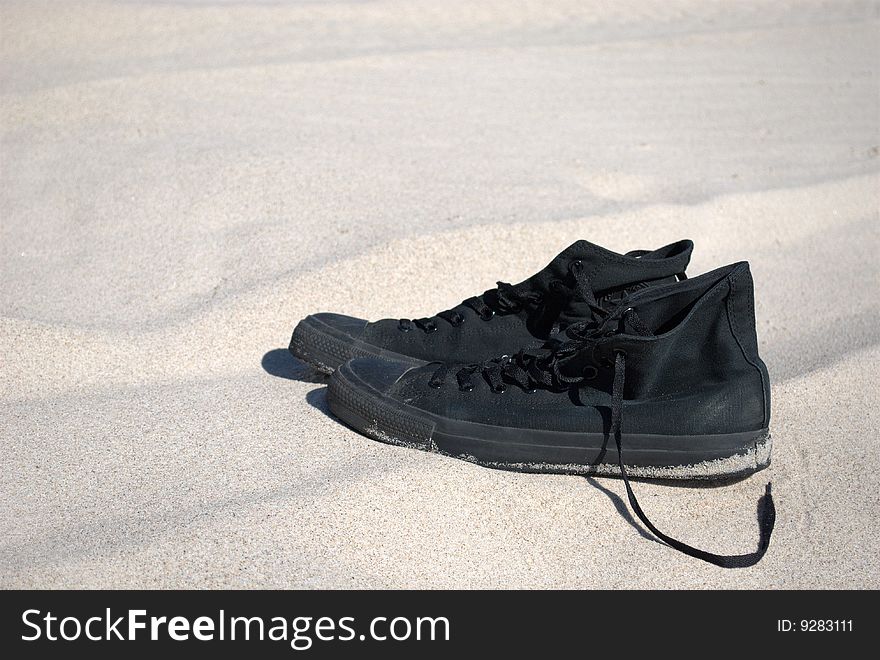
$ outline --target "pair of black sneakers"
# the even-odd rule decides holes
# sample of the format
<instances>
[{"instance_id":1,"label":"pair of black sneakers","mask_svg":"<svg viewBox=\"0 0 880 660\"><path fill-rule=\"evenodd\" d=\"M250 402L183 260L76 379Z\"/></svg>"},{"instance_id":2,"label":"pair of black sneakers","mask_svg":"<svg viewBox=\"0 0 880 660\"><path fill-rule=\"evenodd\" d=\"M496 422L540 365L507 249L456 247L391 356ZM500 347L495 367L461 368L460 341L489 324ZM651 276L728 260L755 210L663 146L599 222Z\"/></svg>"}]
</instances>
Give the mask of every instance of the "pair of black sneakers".
<instances>
[{"instance_id":1,"label":"pair of black sneakers","mask_svg":"<svg viewBox=\"0 0 880 660\"><path fill-rule=\"evenodd\" d=\"M380 441L446 454L488 467L534 472L622 476L633 511L658 538L682 552L723 567L753 566L766 552L776 516L769 484L758 504L760 539L757 551L728 557L696 549L661 533L642 511L632 489L629 477L717 481L744 477L770 464L770 389L767 369L758 355L752 279L747 262L736 263L688 280L685 274L694 244L687 239L654 250L618 254L585 241L575 242L539 272L516 286L500 282L497 287L429 318L369 321L327 312L308 316L295 327L289 348L294 356L331 375L327 397L331 411L353 429Z\"/></svg>"}]
</instances>

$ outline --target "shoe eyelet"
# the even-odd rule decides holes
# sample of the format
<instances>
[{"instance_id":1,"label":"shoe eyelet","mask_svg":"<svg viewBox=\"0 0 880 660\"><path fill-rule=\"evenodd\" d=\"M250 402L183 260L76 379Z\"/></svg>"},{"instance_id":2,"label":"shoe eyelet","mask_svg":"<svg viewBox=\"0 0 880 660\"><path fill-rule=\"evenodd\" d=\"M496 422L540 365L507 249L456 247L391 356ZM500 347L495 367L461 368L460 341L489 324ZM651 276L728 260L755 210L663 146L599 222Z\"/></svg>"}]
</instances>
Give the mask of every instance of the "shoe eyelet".
<instances>
[{"instance_id":1,"label":"shoe eyelet","mask_svg":"<svg viewBox=\"0 0 880 660\"><path fill-rule=\"evenodd\" d=\"M503 393L506 391L507 387L503 382L496 387L492 388L494 393Z\"/></svg>"},{"instance_id":2,"label":"shoe eyelet","mask_svg":"<svg viewBox=\"0 0 880 660\"><path fill-rule=\"evenodd\" d=\"M398 330L402 332L409 332L411 329L412 325L407 323L405 324L403 319L401 319L398 324Z\"/></svg>"},{"instance_id":3,"label":"shoe eyelet","mask_svg":"<svg viewBox=\"0 0 880 660\"><path fill-rule=\"evenodd\" d=\"M494 317L495 313L495 311L490 308L488 313L486 314L480 314L480 318L484 321L489 321Z\"/></svg>"},{"instance_id":4,"label":"shoe eyelet","mask_svg":"<svg viewBox=\"0 0 880 660\"><path fill-rule=\"evenodd\" d=\"M465 318L462 314L457 314L451 318L451 325L454 327L459 327L464 323Z\"/></svg>"},{"instance_id":5,"label":"shoe eyelet","mask_svg":"<svg viewBox=\"0 0 880 660\"><path fill-rule=\"evenodd\" d=\"M552 293L559 294L563 292L563 290L567 288L561 281L557 280L551 280L548 286L549 289Z\"/></svg>"},{"instance_id":6,"label":"shoe eyelet","mask_svg":"<svg viewBox=\"0 0 880 660\"><path fill-rule=\"evenodd\" d=\"M582 375L585 380L592 380L596 378L598 374L598 370L595 366L591 365L586 365L582 371Z\"/></svg>"},{"instance_id":7,"label":"shoe eyelet","mask_svg":"<svg viewBox=\"0 0 880 660\"><path fill-rule=\"evenodd\" d=\"M437 331L438 327L439 326L433 325L429 325L425 327L425 331L427 334L431 334Z\"/></svg>"},{"instance_id":8,"label":"shoe eyelet","mask_svg":"<svg viewBox=\"0 0 880 660\"><path fill-rule=\"evenodd\" d=\"M569 270L573 273L576 271L580 271L584 269L584 264L582 260L578 259L573 261L569 265Z\"/></svg>"},{"instance_id":9,"label":"shoe eyelet","mask_svg":"<svg viewBox=\"0 0 880 660\"><path fill-rule=\"evenodd\" d=\"M464 387L460 386L458 388L460 392L471 392L475 389L473 385L469 385Z\"/></svg>"},{"instance_id":10,"label":"shoe eyelet","mask_svg":"<svg viewBox=\"0 0 880 660\"><path fill-rule=\"evenodd\" d=\"M429 380L428 385L433 389L439 389L442 387L442 383L433 381L434 380Z\"/></svg>"},{"instance_id":11,"label":"shoe eyelet","mask_svg":"<svg viewBox=\"0 0 880 660\"><path fill-rule=\"evenodd\" d=\"M612 369L615 367L616 361L616 356L619 354L626 358L627 354L625 350L620 348L613 348L611 351L611 355L600 358L600 365L605 368Z\"/></svg>"}]
</instances>

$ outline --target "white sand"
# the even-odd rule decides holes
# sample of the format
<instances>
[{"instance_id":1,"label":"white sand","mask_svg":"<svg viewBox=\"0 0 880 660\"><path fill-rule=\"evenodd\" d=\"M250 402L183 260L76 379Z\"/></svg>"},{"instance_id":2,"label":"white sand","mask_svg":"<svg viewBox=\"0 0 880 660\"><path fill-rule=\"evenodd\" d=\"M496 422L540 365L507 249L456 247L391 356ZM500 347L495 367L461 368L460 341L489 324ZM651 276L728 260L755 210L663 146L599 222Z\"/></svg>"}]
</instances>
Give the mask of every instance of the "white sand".
<instances>
[{"instance_id":1,"label":"white sand","mask_svg":"<svg viewBox=\"0 0 880 660\"><path fill-rule=\"evenodd\" d=\"M0 7L0 282L0 585L10 587L880 587L880 466L878 202L880 198L880 44L877 2L691 2L654 3L468 3L4 2ZM731 487L706 489L639 484L641 503L660 528L718 553L750 551L757 540L754 503L772 478L779 516L771 551L756 568L724 572L645 539L626 517L620 481L506 473L370 441L327 417L324 387L282 350L297 319L312 311L333 310L371 317L433 314L501 280L516 281L542 266L561 248L580 237L617 249L650 248L686 236L697 241L691 274L747 258L756 276L760 348L774 380L773 466Z\"/></svg>"}]
</instances>

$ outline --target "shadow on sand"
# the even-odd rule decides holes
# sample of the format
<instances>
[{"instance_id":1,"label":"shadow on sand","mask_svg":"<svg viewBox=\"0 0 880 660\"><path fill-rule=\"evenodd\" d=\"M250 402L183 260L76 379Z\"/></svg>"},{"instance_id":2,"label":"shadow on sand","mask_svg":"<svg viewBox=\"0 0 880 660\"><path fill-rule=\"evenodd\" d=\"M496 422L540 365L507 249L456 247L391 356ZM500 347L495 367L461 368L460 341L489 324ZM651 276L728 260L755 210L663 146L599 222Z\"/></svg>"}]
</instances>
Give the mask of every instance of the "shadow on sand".
<instances>
[{"instance_id":1,"label":"shadow on sand","mask_svg":"<svg viewBox=\"0 0 880 660\"><path fill-rule=\"evenodd\" d=\"M317 371L310 366L294 357L287 349L281 348L268 351L262 358L261 365L264 370L271 375L276 377L310 383L321 383L326 384L329 377Z\"/></svg>"}]
</instances>

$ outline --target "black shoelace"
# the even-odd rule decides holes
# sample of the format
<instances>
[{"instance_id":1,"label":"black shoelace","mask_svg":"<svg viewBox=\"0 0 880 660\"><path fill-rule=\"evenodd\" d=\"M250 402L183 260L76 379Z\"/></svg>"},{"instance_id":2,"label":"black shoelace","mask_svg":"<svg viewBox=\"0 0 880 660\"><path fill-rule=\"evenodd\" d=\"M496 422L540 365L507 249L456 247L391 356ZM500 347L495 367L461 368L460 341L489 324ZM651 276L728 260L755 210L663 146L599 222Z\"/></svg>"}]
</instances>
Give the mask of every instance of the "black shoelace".
<instances>
[{"instance_id":1,"label":"black shoelace","mask_svg":"<svg viewBox=\"0 0 880 660\"><path fill-rule=\"evenodd\" d=\"M573 261L568 268L574 282L574 286L568 286L560 280L552 280L547 293L541 293L524 284L514 285L499 281L496 288L463 301L461 305L470 308L484 321L488 321L497 313L514 313L526 308L537 308L544 304L548 298L560 300L576 297L584 301L594 313L605 313L603 306L597 301L581 261ZM435 319L431 317L414 319L400 318L397 328L407 333L415 326L427 333L435 332L438 328ZM460 327L467 317L455 309L439 312L436 317L444 320L454 327Z\"/></svg>"},{"instance_id":2,"label":"black shoelace","mask_svg":"<svg viewBox=\"0 0 880 660\"><path fill-rule=\"evenodd\" d=\"M455 374L461 391L471 391L474 387L472 376L480 372L494 392L502 393L506 388L505 378L526 390L542 387L556 391L563 391L574 385L596 377L597 369L586 370L578 377L566 376L560 372L560 362L582 348L585 342L614 333L605 330L606 323L617 314L608 314L599 326L581 323L565 331L572 341L551 341L541 349L528 351L522 350L514 356L504 356L479 364L466 365ZM614 352L610 434L616 444L619 469L625 485L630 506L644 525L659 539L671 547L687 555L724 568L742 568L756 565L767 551L775 524L776 513L769 482L766 487L765 494L758 500L759 543L756 552L737 555L719 555L695 548L663 533L652 523L641 507L634 492L623 460L622 437L622 415L625 383L626 353L618 350ZM620 318L621 328L625 317L637 333L650 337L650 331L632 311L627 309ZM449 371L448 365L442 362L429 380L429 386L437 388L441 387Z\"/></svg>"},{"instance_id":3,"label":"black shoelace","mask_svg":"<svg viewBox=\"0 0 880 660\"><path fill-rule=\"evenodd\" d=\"M618 454L618 462L630 505L641 521L655 536L668 545L683 553L723 568L744 568L757 564L767 551L775 524L776 514L770 483L766 485L765 493L759 500L757 505L759 524L759 543L756 552L734 555L721 555L705 551L686 544L663 533L653 524L641 508L632 487L623 461L621 428L623 395L625 382L625 353L618 351L615 356L612 396L612 415L610 432L614 437Z\"/></svg>"},{"instance_id":4,"label":"black shoelace","mask_svg":"<svg viewBox=\"0 0 880 660\"><path fill-rule=\"evenodd\" d=\"M493 358L482 363L476 363L463 366L455 373L460 391L470 391L474 389L473 377L479 375L487 381L492 391L500 393L506 390L506 382L512 382L529 392L541 387L558 393L595 377L599 374L596 368L588 368L576 376L564 375L559 367L568 358L584 348L585 344L598 338L619 332L626 321L639 334L650 336L650 331L632 310L628 309L619 315L593 302L591 306L594 320L583 321L569 326L565 331L546 341L542 347L521 350L512 356L508 355ZM429 380L429 386L436 388L441 387L449 372L450 364L441 362ZM616 331L607 329L614 321L614 316L620 325Z\"/></svg>"}]
</instances>

